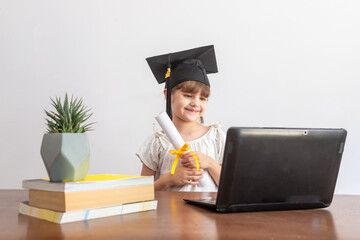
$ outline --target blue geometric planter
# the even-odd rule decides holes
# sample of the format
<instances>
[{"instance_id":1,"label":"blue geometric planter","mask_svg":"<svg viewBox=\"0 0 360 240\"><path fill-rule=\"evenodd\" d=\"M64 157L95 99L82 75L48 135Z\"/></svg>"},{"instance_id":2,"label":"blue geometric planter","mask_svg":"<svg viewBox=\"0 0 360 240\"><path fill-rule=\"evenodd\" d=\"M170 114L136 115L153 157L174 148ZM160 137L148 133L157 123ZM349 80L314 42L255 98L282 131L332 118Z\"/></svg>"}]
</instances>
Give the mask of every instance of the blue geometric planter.
<instances>
[{"instance_id":1,"label":"blue geometric planter","mask_svg":"<svg viewBox=\"0 0 360 240\"><path fill-rule=\"evenodd\" d=\"M50 179L53 182L83 180L86 176L89 170L90 156L90 151L88 139L86 133L46 133L43 137L41 148L41 155Z\"/></svg>"}]
</instances>

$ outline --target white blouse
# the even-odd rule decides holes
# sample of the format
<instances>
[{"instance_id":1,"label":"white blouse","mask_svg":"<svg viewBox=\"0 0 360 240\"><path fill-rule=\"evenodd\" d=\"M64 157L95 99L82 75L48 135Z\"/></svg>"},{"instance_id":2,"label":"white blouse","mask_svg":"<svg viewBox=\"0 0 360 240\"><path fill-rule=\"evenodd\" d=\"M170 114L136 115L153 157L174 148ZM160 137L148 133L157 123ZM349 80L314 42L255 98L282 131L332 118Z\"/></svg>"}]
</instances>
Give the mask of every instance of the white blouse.
<instances>
[{"instance_id":1,"label":"white blouse","mask_svg":"<svg viewBox=\"0 0 360 240\"><path fill-rule=\"evenodd\" d=\"M162 131L157 131L145 141L136 154L142 163L155 172L154 180L156 180L163 175L170 172L176 155L172 155L168 152L174 149L167 136ZM225 141L225 134L218 123L211 125L207 133L199 138L189 142L190 151L198 151L213 158L218 164L222 164ZM169 191L193 191L216 192L218 188L210 175L208 183L206 186L195 185L173 186L168 188ZM205 174L209 174L205 169ZM177 165L180 166L180 160Z\"/></svg>"}]
</instances>

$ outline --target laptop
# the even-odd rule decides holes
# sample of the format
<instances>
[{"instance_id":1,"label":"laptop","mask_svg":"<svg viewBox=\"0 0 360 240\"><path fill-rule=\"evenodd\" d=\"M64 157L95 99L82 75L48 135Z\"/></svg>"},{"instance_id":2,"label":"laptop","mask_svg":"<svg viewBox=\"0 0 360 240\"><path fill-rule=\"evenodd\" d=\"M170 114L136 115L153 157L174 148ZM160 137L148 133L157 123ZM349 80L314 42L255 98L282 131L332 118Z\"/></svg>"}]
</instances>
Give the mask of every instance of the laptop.
<instances>
[{"instance_id":1,"label":"laptop","mask_svg":"<svg viewBox=\"0 0 360 240\"><path fill-rule=\"evenodd\" d=\"M210 208L220 212L235 212L266 211L323 208L329 206L332 200L344 147L347 131L343 129L264 128L232 127L227 131L223 162L218 190L216 198L190 199L183 199L188 203Z\"/></svg>"}]
</instances>

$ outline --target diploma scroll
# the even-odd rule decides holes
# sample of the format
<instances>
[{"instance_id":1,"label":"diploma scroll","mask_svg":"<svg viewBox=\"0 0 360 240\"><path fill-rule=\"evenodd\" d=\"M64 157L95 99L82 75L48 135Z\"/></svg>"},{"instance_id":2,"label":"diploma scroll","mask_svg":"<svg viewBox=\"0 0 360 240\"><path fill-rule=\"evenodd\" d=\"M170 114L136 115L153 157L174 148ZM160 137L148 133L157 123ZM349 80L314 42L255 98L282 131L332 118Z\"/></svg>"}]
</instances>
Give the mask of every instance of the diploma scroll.
<instances>
[{"instance_id":1,"label":"diploma scroll","mask_svg":"<svg viewBox=\"0 0 360 240\"><path fill-rule=\"evenodd\" d=\"M185 143L180 134L166 112L162 112L157 116L155 118L167 136L174 147L175 149L179 149L183 147Z\"/></svg>"},{"instance_id":2,"label":"diploma scroll","mask_svg":"<svg viewBox=\"0 0 360 240\"><path fill-rule=\"evenodd\" d=\"M174 151L184 149L184 147L188 145L182 138L180 134L166 112L162 112L157 116L155 118L165 133L176 150ZM210 177L205 169L203 177L199 180L199 184L202 186L208 185L210 178ZM175 161L173 166L172 173L173 175L174 167L175 169L177 163L178 157L177 157ZM188 147L186 152L190 152ZM193 154L196 160L197 161L195 154ZM180 155L182 154L181 152Z\"/></svg>"}]
</instances>

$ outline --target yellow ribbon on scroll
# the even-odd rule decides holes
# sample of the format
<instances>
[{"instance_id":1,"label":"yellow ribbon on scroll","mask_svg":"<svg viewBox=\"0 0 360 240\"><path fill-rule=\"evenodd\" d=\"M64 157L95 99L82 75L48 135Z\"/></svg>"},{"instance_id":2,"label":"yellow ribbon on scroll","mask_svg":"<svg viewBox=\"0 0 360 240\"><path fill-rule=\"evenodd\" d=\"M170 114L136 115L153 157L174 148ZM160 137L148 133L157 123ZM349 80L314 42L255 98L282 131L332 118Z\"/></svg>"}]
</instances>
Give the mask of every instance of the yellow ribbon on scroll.
<instances>
[{"instance_id":1,"label":"yellow ribbon on scroll","mask_svg":"<svg viewBox=\"0 0 360 240\"><path fill-rule=\"evenodd\" d=\"M176 167L179 159L181 155L190 149L188 143L186 143L178 150L170 150L169 153L173 155L176 155L176 157L173 164L171 171L171 174L174 174L175 170ZM199 172L199 165L198 160L195 154L191 151L189 152L194 156L196 163L196 168Z\"/></svg>"}]
</instances>

